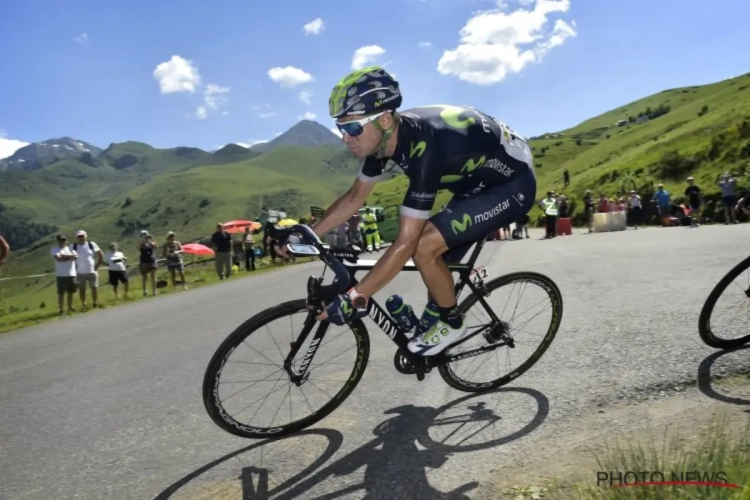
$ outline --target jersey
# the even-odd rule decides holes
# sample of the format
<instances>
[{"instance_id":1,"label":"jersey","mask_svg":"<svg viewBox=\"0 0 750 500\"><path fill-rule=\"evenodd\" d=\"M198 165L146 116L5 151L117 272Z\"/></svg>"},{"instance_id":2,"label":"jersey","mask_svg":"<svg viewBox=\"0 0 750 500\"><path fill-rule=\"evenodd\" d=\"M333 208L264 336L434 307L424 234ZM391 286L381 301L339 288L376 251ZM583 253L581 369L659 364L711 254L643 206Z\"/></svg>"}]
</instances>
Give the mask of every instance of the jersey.
<instances>
[{"instance_id":1,"label":"jersey","mask_svg":"<svg viewBox=\"0 0 750 500\"><path fill-rule=\"evenodd\" d=\"M398 142L393 155L388 158L367 157L358 178L366 182L375 182L382 179L386 164L390 160L399 165L409 179L409 185L400 211L402 215L428 220L438 191L446 189L458 196L472 196L490 187L507 184L530 170L535 180L532 158L526 140L510 129L507 125L472 107L447 105L433 105L409 109L399 113L401 120L398 131Z\"/></svg>"}]
</instances>

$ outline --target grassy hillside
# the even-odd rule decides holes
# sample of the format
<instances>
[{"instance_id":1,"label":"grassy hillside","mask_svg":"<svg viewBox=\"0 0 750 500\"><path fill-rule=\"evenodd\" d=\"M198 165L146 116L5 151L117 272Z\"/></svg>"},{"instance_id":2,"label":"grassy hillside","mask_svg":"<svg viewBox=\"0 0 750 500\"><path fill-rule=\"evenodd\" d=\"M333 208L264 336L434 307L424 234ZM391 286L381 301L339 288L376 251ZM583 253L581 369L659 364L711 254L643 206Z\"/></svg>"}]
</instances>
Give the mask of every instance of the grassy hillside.
<instances>
[{"instance_id":1,"label":"grassy hillside","mask_svg":"<svg viewBox=\"0 0 750 500\"><path fill-rule=\"evenodd\" d=\"M721 173L729 169L735 173L740 187L750 187L750 73L739 77L708 85L667 90L620 107L560 132L545 134L530 139L539 183L537 197L541 198L548 189L568 194L574 202L579 202L586 189L612 196L636 187L644 201L650 199L659 181L679 200L686 186L685 178L692 174L709 201L702 216L711 217L717 215L719 188L715 185ZM370 201L380 205L397 204L401 202L407 181L402 175L377 186ZM436 210L451 197L449 193L440 193L435 204ZM571 174L571 186L563 189L563 173L566 168ZM648 114L652 117L644 123L637 123L638 115ZM629 121L625 126L615 126L619 120Z\"/></svg>"}]
</instances>

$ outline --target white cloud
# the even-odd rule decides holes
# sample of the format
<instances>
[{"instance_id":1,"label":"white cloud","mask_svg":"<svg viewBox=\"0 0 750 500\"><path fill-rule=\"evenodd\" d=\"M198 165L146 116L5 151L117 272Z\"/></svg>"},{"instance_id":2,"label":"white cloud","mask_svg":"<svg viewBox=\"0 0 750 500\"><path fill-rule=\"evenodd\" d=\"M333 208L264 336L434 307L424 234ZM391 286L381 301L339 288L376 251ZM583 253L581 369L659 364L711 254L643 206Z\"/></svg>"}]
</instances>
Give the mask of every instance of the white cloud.
<instances>
[{"instance_id":1,"label":"white cloud","mask_svg":"<svg viewBox=\"0 0 750 500\"><path fill-rule=\"evenodd\" d=\"M432 47L432 42L426 41L422 41L424 42L419 42L418 47L423 49Z\"/></svg>"},{"instance_id":2,"label":"white cloud","mask_svg":"<svg viewBox=\"0 0 750 500\"><path fill-rule=\"evenodd\" d=\"M228 98L225 96L232 90L228 87L224 87L212 83L207 85L204 91L204 99L202 104L196 109L195 116L199 119L205 119L208 115L208 110L217 110L228 102Z\"/></svg>"},{"instance_id":3,"label":"white cloud","mask_svg":"<svg viewBox=\"0 0 750 500\"><path fill-rule=\"evenodd\" d=\"M354 53L352 60L352 69L360 69L365 67L368 65L373 63L386 52L382 47L375 45L369 45L358 48Z\"/></svg>"},{"instance_id":4,"label":"white cloud","mask_svg":"<svg viewBox=\"0 0 750 500\"><path fill-rule=\"evenodd\" d=\"M201 77L197 69L192 62L177 55L173 55L170 60L159 64L153 72L153 77L159 81L160 89L162 94L166 94L178 92L188 92L193 93L201 84Z\"/></svg>"},{"instance_id":5,"label":"white cloud","mask_svg":"<svg viewBox=\"0 0 750 500\"><path fill-rule=\"evenodd\" d=\"M324 24L322 18L317 18L312 21L304 25L303 29L306 35L312 34L316 35L325 29Z\"/></svg>"},{"instance_id":6,"label":"white cloud","mask_svg":"<svg viewBox=\"0 0 750 500\"><path fill-rule=\"evenodd\" d=\"M299 120L314 120L316 116L316 114L310 112L306 112L305 114L298 117Z\"/></svg>"},{"instance_id":7,"label":"white cloud","mask_svg":"<svg viewBox=\"0 0 750 500\"><path fill-rule=\"evenodd\" d=\"M439 61L437 68L442 75L455 75L461 80L480 85L487 85L502 82L509 73L518 73L529 64L541 62L545 54L555 47L562 45L568 38L576 36L575 22L568 23L560 19L556 20L551 31L546 29L551 13L566 13L570 7L570 0L532 0L519 3L523 5L533 5L533 10L520 8L509 13L502 3L499 9L479 12L469 19L460 32L461 38L460 45L454 49L445 51Z\"/></svg>"},{"instance_id":8,"label":"white cloud","mask_svg":"<svg viewBox=\"0 0 750 500\"><path fill-rule=\"evenodd\" d=\"M88 42L88 37L87 33L84 32L76 36L75 39L76 42L84 44Z\"/></svg>"},{"instance_id":9,"label":"white cloud","mask_svg":"<svg viewBox=\"0 0 750 500\"><path fill-rule=\"evenodd\" d=\"M342 137L342 133L339 131L337 127L334 127L329 130L336 135L341 138Z\"/></svg>"},{"instance_id":10,"label":"white cloud","mask_svg":"<svg viewBox=\"0 0 750 500\"><path fill-rule=\"evenodd\" d=\"M266 113L259 113L258 116L263 119L271 118L272 117L276 116L276 113L274 112L268 112Z\"/></svg>"},{"instance_id":11,"label":"white cloud","mask_svg":"<svg viewBox=\"0 0 750 500\"><path fill-rule=\"evenodd\" d=\"M208 115L207 109L203 106L199 106L196 110L195 114L196 118L200 119L201 120L205 119Z\"/></svg>"},{"instance_id":12,"label":"white cloud","mask_svg":"<svg viewBox=\"0 0 750 500\"><path fill-rule=\"evenodd\" d=\"M310 104L313 93L314 92L310 91L304 90L306 91L301 91L299 94L299 100L307 104Z\"/></svg>"},{"instance_id":13,"label":"white cloud","mask_svg":"<svg viewBox=\"0 0 750 500\"><path fill-rule=\"evenodd\" d=\"M0 129L0 160L11 156L19 149L29 144L28 142L12 139L7 139L6 135L4 130Z\"/></svg>"},{"instance_id":14,"label":"white cloud","mask_svg":"<svg viewBox=\"0 0 750 500\"><path fill-rule=\"evenodd\" d=\"M298 85L311 82L314 80L313 76L301 69L290 66L284 67L275 67L270 69L267 74L272 81L279 83L282 87L289 88Z\"/></svg>"}]
</instances>

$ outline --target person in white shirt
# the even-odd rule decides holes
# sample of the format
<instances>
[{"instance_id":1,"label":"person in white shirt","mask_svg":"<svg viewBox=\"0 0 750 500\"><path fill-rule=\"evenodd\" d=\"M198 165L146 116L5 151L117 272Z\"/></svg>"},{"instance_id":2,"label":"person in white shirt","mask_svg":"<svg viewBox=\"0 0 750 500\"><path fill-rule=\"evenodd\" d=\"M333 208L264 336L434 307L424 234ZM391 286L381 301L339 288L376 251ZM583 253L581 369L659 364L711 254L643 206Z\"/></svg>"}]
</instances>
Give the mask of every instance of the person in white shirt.
<instances>
[{"instance_id":1,"label":"person in white shirt","mask_svg":"<svg viewBox=\"0 0 750 500\"><path fill-rule=\"evenodd\" d=\"M64 311L63 307L64 297L67 294L68 313L74 311L72 306L73 296L77 288L77 282L76 261L78 257L77 253L68 246L67 237L61 234L56 237L56 244L51 251L51 255L55 262L55 269L57 289L59 312L62 315Z\"/></svg>"},{"instance_id":2,"label":"person in white shirt","mask_svg":"<svg viewBox=\"0 0 750 500\"><path fill-rule=\"evenodd\" d=\"M99 265L103 264L103 253L96 243L88 241L86 232L80 229L76 234L77 241L73 246L73 251L77 252L78 256L77 262L77 272L78 276L80 300L84 309L86 306L86 289L89 284L92 290L92 295L93 307L97 309L98 293L98 274L97 269Z\"/></svg>"},{"instance_id":3,"label":"person in white shirt","mask_svg":"<svg viewBox=\"0 0 750 500\"><path fill-rule=\"evenodd\" d=\"M127 299L129 287L129 280L126 268L127 258L118 248L117 244L113 242L109 246L109 250L105 255L104 260L108 265L109 282L113 289L115 299L119 299L118 290L118 285L122 282L124 291L124 298Z\"/></svg>"},{"instance_id":4,"label":"person in white shirt","mask_svg":"<svg viewBox=\"0 0 750 500\"><path fill-rule=\"evenodd\" d=\"M645 228L642 205L641 204L641 197L637 194L635 190L631 190L630 193L629 203L631 208L632 220L631 221L635 229L637 230L639 224Z\"/></svg>"}]
</instances>

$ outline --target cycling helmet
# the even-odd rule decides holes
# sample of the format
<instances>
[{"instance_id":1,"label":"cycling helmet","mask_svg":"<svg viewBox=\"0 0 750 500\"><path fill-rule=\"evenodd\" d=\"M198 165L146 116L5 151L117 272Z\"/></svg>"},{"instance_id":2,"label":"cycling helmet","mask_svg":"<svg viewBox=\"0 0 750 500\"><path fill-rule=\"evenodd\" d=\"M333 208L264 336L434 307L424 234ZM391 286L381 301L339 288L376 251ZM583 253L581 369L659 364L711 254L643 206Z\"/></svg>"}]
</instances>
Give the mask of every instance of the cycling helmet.
<instances>
[{"instance_id":1,"label":"cycling helmet","mask_svg":"<svg viewBox=\"0 0 750 500\"><path fill-rule=\"evenodd\" d=\"M354 71L339 81L332 91L329 100L329 113L332 118L337 119L347 116L362 116L385 110L395 110L399 108L402 102L402 98L398 82L381 67L373 66Z\"/></svg>"}]
</instances>

